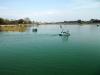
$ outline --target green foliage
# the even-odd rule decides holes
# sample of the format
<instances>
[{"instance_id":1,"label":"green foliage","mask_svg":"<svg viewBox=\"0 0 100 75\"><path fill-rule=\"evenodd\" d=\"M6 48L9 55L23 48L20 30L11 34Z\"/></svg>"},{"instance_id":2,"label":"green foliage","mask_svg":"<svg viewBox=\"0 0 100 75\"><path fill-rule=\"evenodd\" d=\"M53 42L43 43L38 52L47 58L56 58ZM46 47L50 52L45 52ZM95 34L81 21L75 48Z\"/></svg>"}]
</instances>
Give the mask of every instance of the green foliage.
<instances>
[{"instance_id":1,"label":"green foliage","mask_svg":"<svg viewBox=\"0 0 100 75\"><path fill-rule=\"evenodd\" d=\"M83 22L80 20L76 21L81 24Z\"/></svg>"},{"instance_id":2,"label":"green foliage","mask_svg":"<svg viewBox=\"0 0 100 75\"><path fill-rule=\"evenodd\" d=\"M4 19L2 18L0 18L0 24L4 24Z\"/></svg>"},{"instance_id":3,"label":"green foliage","mask_svg":"<svg viewBox=\"0 0 100 75\"><path fill-rule=\"evenodd\" d=\"M15 20L10 20L2 18L0 18L0 25L7 24L31 24L32 23L30 19L28 18Z\"/></svg>"}]
</instances>

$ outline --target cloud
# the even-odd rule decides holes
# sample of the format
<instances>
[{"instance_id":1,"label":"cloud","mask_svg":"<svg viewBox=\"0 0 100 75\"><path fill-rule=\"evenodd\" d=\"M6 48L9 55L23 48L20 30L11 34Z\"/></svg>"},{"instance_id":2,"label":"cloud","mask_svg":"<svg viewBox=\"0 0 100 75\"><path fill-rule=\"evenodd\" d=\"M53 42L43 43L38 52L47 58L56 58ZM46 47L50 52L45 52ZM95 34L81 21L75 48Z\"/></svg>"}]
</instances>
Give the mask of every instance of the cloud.
<instances>
[{"instance_id":1,"label":"cloud","mask_svg":"<svg viewBox=\"0 0 100 75\"><path fill-rule=\"evenodd\" d=\"M100 8L100 1L94 0L70 0L70 3L66 3L66 5L63 5L63 8L52 8L40 10L18 10L17 8L17 11L15 7L15 9L8 8L6 7L0 6L0 16L2 16L12 18L12 17L14 18L18 18L29 17L37 20L44 21L58 21L71 20L84 19L88 20L87 19L95 18L99 18L100 16L100 11L97 10Z\"/></svg>"}]
</instances>

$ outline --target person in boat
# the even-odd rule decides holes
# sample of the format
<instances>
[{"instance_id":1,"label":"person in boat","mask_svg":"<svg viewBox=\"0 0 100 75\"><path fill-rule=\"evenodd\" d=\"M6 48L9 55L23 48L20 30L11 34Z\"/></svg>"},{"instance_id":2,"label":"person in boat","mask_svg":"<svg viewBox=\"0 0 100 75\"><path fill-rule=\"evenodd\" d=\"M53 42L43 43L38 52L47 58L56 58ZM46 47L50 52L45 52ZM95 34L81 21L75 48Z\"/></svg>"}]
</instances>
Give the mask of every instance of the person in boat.
<instances>
[{"instance_id":1,"label":"person in boat","mask_svg":"<svg viewBox=\"0 0 100 75\"><path fill-rule=\"evenodd\" d=\"M62 31L60 35L59 33L59 36L70 36L70 35L69 31L65 32L66 31Z\"/></svg>"},{"instance_id":2,"label":"person in boat","mask_svg":"<svg viewBox=\"0 0 100 75\"><path fill-rule=\"evenodd\" d=\"M69 33L69 30L66 32L63 31L62 33Z\"/></svg>"},{"instance_id":3,"label":"person in boat","mask_svg":"<svg viewBox=\"0 0 100 75\"><path fill-rule=\"evenodd\" d=\"M62 29L61 34L58 35L61 36L70 36L69 30L67 30L67 32L64 31L62 25L60 25L60 29Z\"/></svg>"}]
</instances>

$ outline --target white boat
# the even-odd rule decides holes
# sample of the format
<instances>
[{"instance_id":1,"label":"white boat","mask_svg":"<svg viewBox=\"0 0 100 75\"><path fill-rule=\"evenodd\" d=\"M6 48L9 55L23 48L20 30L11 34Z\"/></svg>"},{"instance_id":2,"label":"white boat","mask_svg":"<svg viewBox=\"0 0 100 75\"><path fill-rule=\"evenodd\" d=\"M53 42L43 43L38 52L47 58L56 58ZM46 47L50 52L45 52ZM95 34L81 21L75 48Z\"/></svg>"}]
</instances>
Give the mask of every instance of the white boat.
<instances>
[{"instance_id":1,"label":"white boat","mask_svg":"<svg viewBox=\"0 0 100 75\"><path fill-rule=\"evenodd\" d=\"M62 33L58 35L60 36L70 36L70 33L68 32L62 32Z\"/></svg>"},{"instance_id":2,"label":"white boat","mask_svg":"<svg viewBox=\"0 0 100 75\"><path fill-rule=\"evenodd\" d=\"M68 32L64 31L64 30L61 24L60 26L61 31L62 30L60 34L58 35L61 36L68 36L66 37L70 36L69 30L66 31Z\"/></svg>"}]
</instances>

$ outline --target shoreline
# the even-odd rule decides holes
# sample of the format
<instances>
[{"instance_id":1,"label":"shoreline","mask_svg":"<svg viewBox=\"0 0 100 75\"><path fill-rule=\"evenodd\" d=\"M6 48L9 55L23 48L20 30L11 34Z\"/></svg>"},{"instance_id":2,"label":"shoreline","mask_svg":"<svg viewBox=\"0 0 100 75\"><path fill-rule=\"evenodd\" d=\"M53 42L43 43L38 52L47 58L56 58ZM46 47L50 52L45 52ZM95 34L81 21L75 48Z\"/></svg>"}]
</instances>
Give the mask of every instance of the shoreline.
<instances>
[{"instance_id":1,"label":"shoreline","mask_svg":"<svg viewBox=\"0 0 100 75\"><path fill-rule=\"evenodd\" d=\"M55 25L56 24L56 25L100 25L100 23L82 23L82 24L79 24L79 23L42 23L38 25ZM3 27L6 26L7 28L8 26L19 26L20 27L20 26L28 27L28 26L35 25L35 24L2 24L2 25L0 25L0 27ZM37 25L37 24L36 24Z\"/></svg>"}]
</instances>

